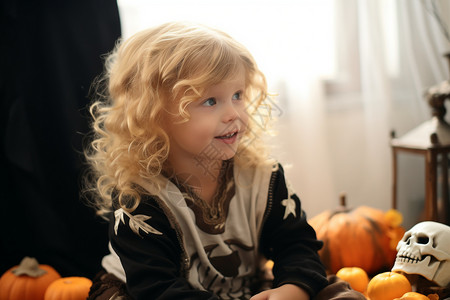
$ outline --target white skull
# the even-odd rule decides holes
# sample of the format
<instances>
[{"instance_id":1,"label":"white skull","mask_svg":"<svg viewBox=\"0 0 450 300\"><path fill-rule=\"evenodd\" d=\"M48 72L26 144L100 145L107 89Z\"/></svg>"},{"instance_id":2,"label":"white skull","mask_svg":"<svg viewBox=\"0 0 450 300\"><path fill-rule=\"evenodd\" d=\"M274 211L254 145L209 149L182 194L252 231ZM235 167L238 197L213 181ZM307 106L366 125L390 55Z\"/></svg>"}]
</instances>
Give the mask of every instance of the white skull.
<instances>
[{"instance_id":1,"label":"white skull","mask_svg":"<svg viewBox=\"0 0 450 300\"><path fill-rule=\"evenodd\" d=\"M442 287L445 287L450 284L450 226L440 223L429 221L425 221L417 224L404 234L402 239L397 246L397 256L392 271L401 271L407 274L418 274L435 283Z\"/></svg>"}]
</instances>

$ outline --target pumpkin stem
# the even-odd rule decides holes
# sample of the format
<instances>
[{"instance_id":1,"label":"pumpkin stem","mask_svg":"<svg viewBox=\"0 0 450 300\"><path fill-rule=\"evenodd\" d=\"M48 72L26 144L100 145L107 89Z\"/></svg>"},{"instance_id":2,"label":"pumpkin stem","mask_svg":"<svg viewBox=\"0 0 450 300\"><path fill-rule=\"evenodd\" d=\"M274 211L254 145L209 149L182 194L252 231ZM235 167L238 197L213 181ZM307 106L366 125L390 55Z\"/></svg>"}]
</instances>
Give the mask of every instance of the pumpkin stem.
<instances>
[{"instance_id":1,"label":"pumpkin stem","mask_svg":"<svg viewBox=\"0 0 450 300\"><path fill-rule=\"evenodd\" d=\"M339 197L340 203L340 205L344 208L346 208L346 194L345 192L341 192Z\"/></svg>"},{"instance_id":2,"label":"pumpkin stem","mask_svg":"<svg viewBox=\"0 0 450 300\"><path fill-rule=\"evenodd\" d=\"M11 272L17 276L26 275L32 277L39 277L47 273L48 272L44 270L40 268L39 269L39 264L37 260L34 258L28 257L24 257L18 267L13 270Z\"/></svg>"}]
</instances>

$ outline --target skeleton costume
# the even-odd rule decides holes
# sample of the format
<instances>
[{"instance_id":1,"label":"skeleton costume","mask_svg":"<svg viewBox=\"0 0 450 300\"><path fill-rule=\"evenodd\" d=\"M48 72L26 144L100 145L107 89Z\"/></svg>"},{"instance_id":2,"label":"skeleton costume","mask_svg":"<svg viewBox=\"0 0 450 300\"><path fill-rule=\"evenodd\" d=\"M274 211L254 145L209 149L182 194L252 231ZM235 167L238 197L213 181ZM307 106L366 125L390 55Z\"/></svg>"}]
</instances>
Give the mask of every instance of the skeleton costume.
<instances>
[{"instance_id":1,"label":"skeleton costume","mask_svg":"<svg viewBox=\"0 0 450 300\"><path fill-rule=\"evenodd\" d=\"M110 254L102 260L105 270L126 282L128 293L135 299L248 299L256 292L253 288L262 256L275 262L273 270L273 288L290 282L305 289L313 297L328 284L324 268L317 253L323 243L317 240L313 228L308 224L299 199L286 182L281 164L267 165L251 169L238 168L231 159L225 164L216 196L210 206L200 199L189 187L178 182L175 178L165 179L166 186L155 196L144 195L137 209L129 213L120 208L111 213L110 232ZM137 183L149 192L152 188L145 182Z\"/></svg>"}]
</instances>

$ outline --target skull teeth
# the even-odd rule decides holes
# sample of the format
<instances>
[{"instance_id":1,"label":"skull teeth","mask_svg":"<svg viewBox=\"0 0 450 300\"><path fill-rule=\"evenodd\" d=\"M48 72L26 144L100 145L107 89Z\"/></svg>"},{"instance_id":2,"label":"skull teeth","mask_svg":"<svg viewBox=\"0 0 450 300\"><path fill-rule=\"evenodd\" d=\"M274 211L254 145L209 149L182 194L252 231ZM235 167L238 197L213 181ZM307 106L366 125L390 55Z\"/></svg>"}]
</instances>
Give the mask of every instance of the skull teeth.
<instances>
[{"instance_id":1,"label":"skull teeth","mask_svg":"<svg viewBox=\"0 0 450 300\"><path fill-rule=\"evenodd\" d=\"M410 263L418 263L419 261L419 259L415 258L417 259L413 259L408 257L403 257L399 256L401 257L397 257L397 260L401 261L399 262Z\"/></svg>"},{"instance_id":2,"label":"skull teeth","mask_svg":"<svg viewBox=\"0 0 450 300\"><path fill-rule=\"evenodd\" d=\"M421 259L421 257L416 256L410 253L403 252L398 254L396 259L400 261L400 262L413 263L418 263Z\"/></svg>"}]
</instances>

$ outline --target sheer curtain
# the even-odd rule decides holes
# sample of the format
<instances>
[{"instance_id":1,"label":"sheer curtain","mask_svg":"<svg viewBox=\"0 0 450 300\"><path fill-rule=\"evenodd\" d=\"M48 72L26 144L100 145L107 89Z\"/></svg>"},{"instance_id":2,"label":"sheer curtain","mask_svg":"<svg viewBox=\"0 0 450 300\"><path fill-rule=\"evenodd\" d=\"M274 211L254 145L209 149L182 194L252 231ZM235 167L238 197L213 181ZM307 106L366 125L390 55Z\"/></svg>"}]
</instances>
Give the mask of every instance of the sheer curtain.
<instances>
[{"instance_id":1,"label":"sheer curtain","mask_svg":"<svg viewBox=\"0 0 450 300\"><path fill-rule=\"evenodd\" d=\"M168 21L183 20L199 22L224 30L233 36L250 50L268 79L270 90L277 94L274 113L276 137L269 139L274 155L283 163L292 185L302 199L304 207L310 217L337 206L340 191L346 191L349 206L367 205L388 210L391 202L391 160L388 134L393 128L400 135L413 128L430 117L428 108L422 97L425 88L449 78L447 64L442 55L450 49L442 30L432 12L437 7L442 20L450 20L448 1L370 0L325 0L279 1L233 0L219 3L204 0L186 1L118 0L124 38L141 29ZM412 175L400 182L399 201L408 212L411 205L419 210L423 200L423 172L421 162L408 157L400 161L402 174Z\"/></svg>"},{"instance_id":2,"label":"sheer curtain","mask_svg":"<svg viewBox=\"0 0 450 300\"><path fill-rule=\"evenodd\" d=\"M361 68L361 98L364 107L363 112L365 129L366 149L362 152L366 177L358 179L367 187L361 197L369 196L369 204L388 209L391 196L391 152L388 146L390 130L395 130L398 136L414 128L431 117L430 111L423 96L426 89L443 81L449 79L448 64L442 55L450 50L449 40L444 35L443 30L449 30L446 23L439 25L438 21L450 20L449 1L410 1L406 0L392 1L358 1ZM400 210L405 216L405 226L411 226L419 219L424 203L424 158L420 156L401 155L399 162L399 184L397 192ZM439 15L433 15L433 11Z\"/></svg>"}]
</instances>

